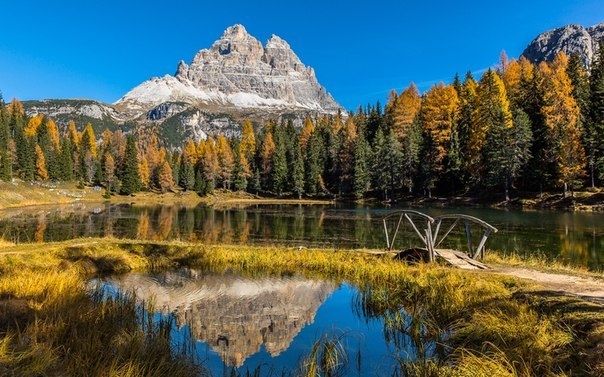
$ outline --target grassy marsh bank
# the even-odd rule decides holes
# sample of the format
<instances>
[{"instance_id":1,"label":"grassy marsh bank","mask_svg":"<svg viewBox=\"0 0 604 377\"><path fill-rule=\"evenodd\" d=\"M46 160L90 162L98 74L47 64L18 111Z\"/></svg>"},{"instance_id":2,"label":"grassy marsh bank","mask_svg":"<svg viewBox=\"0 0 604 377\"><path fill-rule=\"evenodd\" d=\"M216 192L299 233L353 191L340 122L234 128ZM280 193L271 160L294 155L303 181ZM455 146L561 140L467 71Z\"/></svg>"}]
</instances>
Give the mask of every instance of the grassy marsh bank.
<instances>
[{"instance_id":1,"label":"grassy marsh bank","mask_svg":"<svg viewBox=\"0 0 604 377\"><path fill-rule=\"evenodd\" d=\"M78 188L76 183L70 182L53 184L49 183L40 184L16 180L12 182L0 181L0 210L11 208L50 205L67 204L79 202L97 202L126 203L150 205L160 204L194 206L201 204L216 206L245 206L255 204L323 204L330 203L330 200L315 199L287 199L259 197L248 193L216 189L212 194L202 197L192 191L176 190L172 192L163 193L150 191L140 192L130 196L113 195L109 198L104 197L104 190L100 188L86 187Z\"/></svg>"},{"instance_id":2,"label":"grassy marsh bank","mask_svg":"<svg viewBox=\"0 0 604 377\"><path fill-rule=\"evenodd\" d=\"M601 375L604 371L604 319L602 306L573 298L545 292L537 286L508 276L468 272L432 265L407 266L388 258L352 251L233 246L211 246L182 243L157 243L104 239L81 239L62 243L3 245L0 256L0 371L14 371L14 375L77 375L76 369L85 367L89 375L153 375L153 369L180 376L200 373L187 352L174 352L166 348L165 334L158 329L155 337L144 337L145 331L133 320L134 304L128 297L120 302L106 302L87 292L85 282L93 274L172 268L182 266L212 269L216 271L237 270L247 274L285 274L302 273L312 277L346 280L360 287L364 310L385 318L392 337L412 335L421 342L432 342L442 348L443 357L408 363L401 354L401 368L412 375L490 376L495 375Z\"/></svg>"}]
</instances>

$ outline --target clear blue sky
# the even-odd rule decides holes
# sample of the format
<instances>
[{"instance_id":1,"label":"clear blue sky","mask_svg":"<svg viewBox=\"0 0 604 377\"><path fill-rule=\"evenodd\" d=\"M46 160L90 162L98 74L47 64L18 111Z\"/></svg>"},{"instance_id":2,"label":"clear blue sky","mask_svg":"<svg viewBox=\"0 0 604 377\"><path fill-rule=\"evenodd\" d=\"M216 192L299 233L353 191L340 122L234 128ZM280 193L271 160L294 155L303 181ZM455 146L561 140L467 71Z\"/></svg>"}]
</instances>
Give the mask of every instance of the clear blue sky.
<instances>
[{"instance_id":1,"label":"clear blue sky","mask_svg":"<svg viewBox=\"0 0 604 377\"><path fill-rule=\"evenodd\" d=\"M304 64L314 67L319 80L347 110L379 100L384 103L390 89L402 90L413 80L422 92L438 81L450 82L457 71L462 75L469 70L479 73L497 62L500 52L504 49L510 57L517 57L531 40L543 31L570 23L588 26L604 21L604 0L521 0L493 1L377 0L364 2L317 0L295 1L207 1L203 0L159 1L154 0L54 1L10 1L2 5L0 48L0 89L6 102L15 97L21 100L55 98L88 98L112 103L132 88L150 77L174 74L179 59L189 63L198 50L209 47L229 25L240 23L264 44L273 33L289 42Z\"/></svg>"}]
</instances>

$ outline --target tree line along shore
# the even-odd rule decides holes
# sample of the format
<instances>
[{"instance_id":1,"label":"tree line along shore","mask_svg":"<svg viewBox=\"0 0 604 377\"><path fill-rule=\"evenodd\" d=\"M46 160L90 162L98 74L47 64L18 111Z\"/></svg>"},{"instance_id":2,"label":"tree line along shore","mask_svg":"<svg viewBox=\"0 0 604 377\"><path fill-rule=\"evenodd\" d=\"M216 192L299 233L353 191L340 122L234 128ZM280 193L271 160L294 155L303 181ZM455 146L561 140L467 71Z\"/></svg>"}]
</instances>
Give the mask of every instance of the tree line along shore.
<instances>
[{"instance_id":1,"label":"tree line along shore","mask_svg":"<svg viewBox=\"0 0 604 377\"><path fill-rule=\"evenodd\" d=\"M588 72L577 56L567 57L561 52L552 62L536 65L523 58L511 61L503 55L497 68L487 70L478 81L469 72L462 81L457 75L451 84L437 84L422 95L413 84L400 93L392 92L384 108L379 103L360 108L355 112L306 118L302 127L295 127L293 121L284 119L259 124L245 120L236 136L214 135L199 141L188 140L179 145L170 145L147 128L127 130L95 130L92 125L71 124L60 126L43 114L28 117L18 100L0 106L0 179L8 181L16 177L26 181L76 181L80 186L102 186L106 195L135 193L146 190L168 192L177 188L206 195L219 188L272 196L347 198L355 199L400 200L409 197L481 197L496 194L504 203L520 193L558 192L573 197L576 190L598 191L604 172L604 89L604 61L597 55Z\"/></svg>"}]
</instances>

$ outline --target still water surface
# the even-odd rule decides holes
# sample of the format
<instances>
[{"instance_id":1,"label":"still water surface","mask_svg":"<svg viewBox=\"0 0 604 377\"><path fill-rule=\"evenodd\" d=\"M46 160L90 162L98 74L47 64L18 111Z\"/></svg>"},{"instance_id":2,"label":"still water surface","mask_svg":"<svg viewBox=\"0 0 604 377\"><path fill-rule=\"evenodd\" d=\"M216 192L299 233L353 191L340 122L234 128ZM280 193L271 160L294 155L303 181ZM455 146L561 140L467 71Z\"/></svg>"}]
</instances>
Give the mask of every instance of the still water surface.
<instances>
[{"instance_id":1,"label":"still water surface","mask_svg":"<svg viewBox=\"0 0 604 377\"><path fill-rule=\"evenodd\" d=\"M287 375L294 372L309 354L313 344L326 334L333 339L339 339L347 357L345 375L371 376L376 375L394 375L397 367L397 357L415 358L413 348L396 349L397 345L386 341L384 334L384 321L379 318L366 318L359 307L358 290L349 284L306 279L298 276L276 277L246 277L233 273L220 274L196 270L181 270L154 274L127 274L103 279L102 284L111 291L132 292L142 302L153 303L153 309L161 316L173 315L176 339L191 339L183 334L189 332L195 342L195 352L214 376L228 375L234 369L242 373L260 368L261 375Z\"/></svg>"},{"instance_id":2,"label":"still water surface","mask_svg":"<svg viewBox=\"0 0 604 377\"><path fill-rule=\"evenodd\" d=\"M384 248L386 244L381 219L396 208L383 208L349 205L258 205L239 208L221 209L203 206L188 208L173 206L159 206L101 205L81 204L74 206L28 210L16 210L0 212L0 237L12 242L40 242L57 241L81 237L100 237L107 236L153 240L179 240L208 243L251 244L271 244L291 247ZM604 214L548 211L529 211L482 208L424 208L415 209L433 216L445 213L462 213L481 218L500 230L491 236L486 248L524 255L541 255L597 270L604 270ZM420 246L419 240L408 226L401 231L399 248ZM450 247L463 249L465 242L464 232L453 233Z\"/></svg>"}]
</instances>

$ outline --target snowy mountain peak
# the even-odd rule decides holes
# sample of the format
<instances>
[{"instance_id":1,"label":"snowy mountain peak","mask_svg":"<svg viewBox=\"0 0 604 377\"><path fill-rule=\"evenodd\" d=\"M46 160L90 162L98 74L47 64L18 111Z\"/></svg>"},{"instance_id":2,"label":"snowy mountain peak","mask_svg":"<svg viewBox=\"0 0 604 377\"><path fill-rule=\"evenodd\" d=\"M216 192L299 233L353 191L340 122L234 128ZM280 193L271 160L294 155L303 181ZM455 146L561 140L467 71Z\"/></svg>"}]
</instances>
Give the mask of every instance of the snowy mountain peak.
<instances>
[{"instance_id":1,"label":"snowy mountain peak","mask_svg":"<svg viewBox=\"0 0 604 377\"><path fill-rule=\"evenodd\" d=\"M115 106L133 117L138 116L163 103L170 102L184 102L200 108L210 108L216 110L240 109L295 110L335 113L342 108L318 82L313 69L304 65L286 41L275 35L268 40L265 47L257 39L250 35L242 25L236 24L226 29L219 39L215 41L209 49L200 50L188 66L184 61L180 61L177 66L176 75L149 79L133 89L116 102Z\"/></svg>"}]
</instances>

